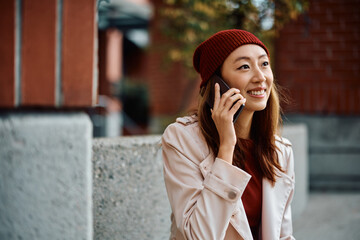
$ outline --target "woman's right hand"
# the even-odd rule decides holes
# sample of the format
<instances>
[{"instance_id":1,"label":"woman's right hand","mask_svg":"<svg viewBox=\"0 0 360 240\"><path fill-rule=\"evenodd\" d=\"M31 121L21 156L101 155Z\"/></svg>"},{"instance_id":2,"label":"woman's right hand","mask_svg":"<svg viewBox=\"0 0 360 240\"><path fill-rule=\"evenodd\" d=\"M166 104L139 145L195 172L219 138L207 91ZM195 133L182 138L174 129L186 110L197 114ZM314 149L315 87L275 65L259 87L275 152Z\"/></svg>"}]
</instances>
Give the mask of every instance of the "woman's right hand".
<instances>
[{"instance_id":1,"label":"woman's right hand","mask_svg":"<svg viewBox=\"0 0 360 240\"><path fill-rule=\"evenodd\" d=\"M220 140L220 144L219 148L218 157L226 161L231 164L233 160L233 153L237 140L237 139L233 122L233 117L236 112L240 107L240 106L246 102L246 99L240 94L240 90L233 88L230 89L221 96L220 95L220 87L217 82L215 85L215 94L214 103L212 111L212 118L216 126L219 136ZM236 104L233 106L234 102Z\"/></svg>"}]
</instances>

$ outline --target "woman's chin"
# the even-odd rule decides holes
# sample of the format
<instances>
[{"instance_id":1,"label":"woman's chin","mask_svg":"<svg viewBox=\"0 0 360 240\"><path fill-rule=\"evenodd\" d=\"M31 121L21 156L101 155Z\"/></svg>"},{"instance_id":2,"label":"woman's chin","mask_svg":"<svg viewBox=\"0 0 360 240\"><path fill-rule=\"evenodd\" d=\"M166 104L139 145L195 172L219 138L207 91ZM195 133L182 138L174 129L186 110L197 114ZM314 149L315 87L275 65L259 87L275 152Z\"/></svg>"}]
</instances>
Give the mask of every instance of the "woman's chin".
<instances>
[{"instance_id":1,"label":"woman's chin","mask_svg":"<svg viewBox=\"0 0 360 240\"><path fill-rule=\"evenodd\" d=\"M266 104L250 104L246 105L245 103L245 109L248 111L256 112L257 111L261 111L265 109L266 108Z\"/></svg>"}]
</instances>

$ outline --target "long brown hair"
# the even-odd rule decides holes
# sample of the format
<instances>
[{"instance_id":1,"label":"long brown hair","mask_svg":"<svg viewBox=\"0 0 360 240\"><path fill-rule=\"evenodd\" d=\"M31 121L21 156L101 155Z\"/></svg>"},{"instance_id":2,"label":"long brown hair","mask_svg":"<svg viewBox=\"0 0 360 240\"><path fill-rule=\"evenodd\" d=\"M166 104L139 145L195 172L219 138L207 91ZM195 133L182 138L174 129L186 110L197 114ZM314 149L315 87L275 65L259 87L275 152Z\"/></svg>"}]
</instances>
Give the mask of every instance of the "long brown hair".
<instances>
[{"instance_id":1,"label":"long brown hair","mask_svg":"<svg viewBox=\"0 0 360 240\"><path fill-rule=\"evenodd\" d=\"M272 85L270 95L265 109L261 111L255 111L253 118L250 133L250 137L254 143L254 159L259 161L260 168L262 175L273 183L276 181L276 169L283 171L280 166L276 150L277 148L275 144L275 136L282 122L280 115L281 112L278 88L274 80ZM210 108L206 102L206 100L210 93L211 87L213 87L213 82L210 80L207 84L200 89L200 96L197 114L199 119L199 125L209 147L216 156L218 153L220 143L219 139L219 135L211 116ZM244 162L244 150L240 140L235 147L233 164L239 167L243 167Z\"/></svg>"}]
</instances>

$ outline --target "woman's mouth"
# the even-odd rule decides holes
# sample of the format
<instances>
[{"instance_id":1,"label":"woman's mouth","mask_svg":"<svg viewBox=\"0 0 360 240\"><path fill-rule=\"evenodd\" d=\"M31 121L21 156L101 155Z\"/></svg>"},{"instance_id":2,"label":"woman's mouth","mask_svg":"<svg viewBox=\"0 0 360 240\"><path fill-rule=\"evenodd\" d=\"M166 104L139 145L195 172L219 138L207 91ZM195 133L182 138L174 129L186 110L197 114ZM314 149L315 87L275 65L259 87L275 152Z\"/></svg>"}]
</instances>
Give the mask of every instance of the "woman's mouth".
<instances>
[{"instance_id":1,"label":"woman's mouth","mask_svg":"<svg viewBox=\"0 0 360 240\"><path fill-rule=\"evenodd\" d=\"M248 91L249 94L259 96L260 95L264 95L265 93L265 89L261 89L263 90L253 91Z\"/></svg>"},{"instance_id":2,"label":"woman's mouth","mask_svg":"<svg viewBox=\"0 0 360 240\"><path fill-rule=\"evenodd\" d=\"M261 88L257 88L259 89L255 89L247 91L247 92L250 96L255 97L261 98L265 96L266 90L267 89Z\"/></svg>"}]
</instances>

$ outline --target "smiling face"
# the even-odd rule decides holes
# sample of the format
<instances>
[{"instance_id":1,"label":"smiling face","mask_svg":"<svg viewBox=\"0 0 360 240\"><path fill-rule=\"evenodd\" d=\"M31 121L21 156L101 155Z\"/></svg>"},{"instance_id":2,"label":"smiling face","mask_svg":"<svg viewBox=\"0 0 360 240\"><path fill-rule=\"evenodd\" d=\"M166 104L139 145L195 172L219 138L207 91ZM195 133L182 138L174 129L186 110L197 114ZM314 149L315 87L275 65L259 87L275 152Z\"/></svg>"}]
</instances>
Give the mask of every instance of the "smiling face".
<instances>
[{"instance_id":1,"label":"smiling face","mask_svg":"<svg viewBox=\"0 0 360 240\"><path fill-rule=\"evenodd\" d=\"M264 49L258 45L252 44L246 44L234 50L225 60L221 68L222 77L230 87L239 89L243 97L247 98L244 110L251 111L249 112L260 111L265 109L270 94L273 81L273 74L270 65L270 61Z\"/></svg>"}]
</instances>

